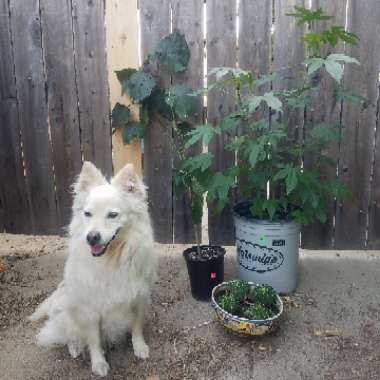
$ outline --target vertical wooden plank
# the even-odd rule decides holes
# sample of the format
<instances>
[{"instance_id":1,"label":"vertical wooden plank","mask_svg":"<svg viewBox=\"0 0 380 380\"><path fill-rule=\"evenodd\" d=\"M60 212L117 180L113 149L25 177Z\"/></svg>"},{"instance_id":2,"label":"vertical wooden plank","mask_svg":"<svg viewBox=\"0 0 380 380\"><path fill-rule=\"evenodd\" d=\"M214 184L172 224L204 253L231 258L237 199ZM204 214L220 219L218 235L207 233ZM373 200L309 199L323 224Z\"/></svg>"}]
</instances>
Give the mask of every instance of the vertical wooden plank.
<instances>
[{"instance_id":1,"label":"vertical wooden plank","mask_svg":"<svg viewBox=\"0 0 380 380\"><path fill-rule=\"evenodd\" d=\"M16 81L17 95L19 107L19 117L21 128L27 183L27 188L31 202L32 219L31 220L33 233L56 233L58 225L54 185L52 154L49 138L48 113L45 91L45 84L42 47L41 40L41 30L38 0L31 0L27 2L21 2L14 0L10 0L11 24L13 40L13 47Z\"/></svg>"},{"instance_id":2,"label":"vertical wooden plank","mask_svg":"<svg viewBox=\"0 0 380 380\"><path fill-rule=\"evenodd\" d=\"M272 1L250 0L240 0L239 9L239 25L238 46L239 44L238 59L239 67L246 70L251 70L256 77L264 74L268 74L270 70L271 50L271 37L272 15Z\"/></svg>"},{"instance_id":3,"label":"vertical wooden plank","mask_svg":"<svg viewBox=\"0 0 380 380\"><path fill-rule=\"evenodd\" d=\"M173 226L172 183L172 136L171 129L167 121L158 115L152 119L145 133L144 142L144 174L145 182L148 187L148 192L150 209L156 241L163 243L168 243L173 242ZM145 60L148 54L154 50L159 41L170 33L170 4L169 0L162 1L150 0L140 0L139 4L140 8L141 32L141 45L142 59ZM163 85L169 86L170 82L170 78L163 73L159 73Z\"/></svg>"},{"instance_id":4,"label":"vertical wooden plank","mask_svg":"<svg viewBox=\"0 0 380 380\"><path fill-rule=\"evenodd\" d=\"M109 177L112 173L111 135L110 118L110 108L108 95L107 66L105 51L104 1L84 0L72 0L74 19L74 35L75 61L78 89L81 138L84 160L90 160Z\"/></svg>"},{"instance_id":5,"label":"vertical wooden plank","mask_svg":"<svg viewBox=\"0 0 380 380\"><path fill-rule=\"evenodd\" d=\"M304 130L306 134L316 125L320 123L330 123L340 125L341 102L337 101L334 95L334 87L335 83L331 77L322 71L321 71L312 78L312 84L321 86L319 92L313 96L311 104L306 107L306 118ZM326 223L315 222L308 226L302 228L302 247L310 249L328 249L332 247L334 230L335 200L328 201L327 218ZM328 0L313 0L312 7L314 9L322 8L325 14L333 16L333 19L325 21L319 21L310 26L312 31L319 32L333 25L345 26L346 20L346 0L342 0L337 2L332 2ZM322 168L322 177L328 179L334 179L336 176L336 168L327 165ZM304 161L305 168L313 168L316 164L319 158L311 154L305 154ZM328 156L337 163L339 155L339 144L334 142L328 152ZM344 53L344 44L339 44L331 51L324 51L326 55L332 52L337 53Z\"/></svg>"},{"instance_id":6,"label":"vertical wooden plank","mask_svg":"<svg viewBox=\"0 0 380 380\"><path fill-rule=\"evenodd\" d=\"M380 249L380 77L379 79L377 107L377 125L376 130L375 151L374 153L375 155L373 171L373 176L371 184L371 197L369 211L369 225L368 238L367 249ZM379 76L380 74L380 56L379 58Z\"/></svg>"},{"instance_id":7,"label":"vertical wooden plank","mask_svg":"<svg viewBox=\"0 0 380 380\"><path fill-rule=\"evenodd\" d=\"M21 147L20 128L18 120L18 106L16 96L16 88L13 58L11 40L11 33L9 15L8 0L0 0L0 59L0 200L1 204L0 219L0 232L5 231L15 233L26 233L31 232L29 207L23 168Z\"/></svg>"},{"instance_id":8,"label":"vertical wooden plank","mask_svg":"<svg viewBox=\"0 0 380 380\"><path fill-rule=\"evenodd\" d=\"M238 12L239 12L238 56L238 64L240 68L252 71L256 79L261 75L270 73L271 55L272 1L250 0L240 0ZM238 187L237 196L238 200L246 200L242 190L247 182L246 176L238 176ZM269 111L267 107L261 107L255 114L255 119L259 120L266 117L269 121ZM267 84L255 89L255 94L261 95L270 89L270 84ZM239 135L247 132L240 127L237 132Z\"/></svg>"},{"instance_id":9,"label":"vertical wooden plank","mask_svg":"<svg viewBox=\"0 0 380 380\"><path fill-rule=\"evenodd\" d=\"M203 25L203 10L204 0L190 0L185 2L180 0L172 0L173 18L173 29L178 30L185 35L190 51L190 59L186 72L173 76L172 80L173 84L182 84L195 89L200 89L203 85L203 63L204 49L202 25ZM174 239L174 243L188 243L195 242L195 230L192 223L190 203L188 197L184 196L179 198L174 196L173 203L173 217ZM199 106L194 115L192 115L192 120L197 123L202 123L203 119L203 114L202 105L200 101ZM202 147L199 143L191 152L196 153L201 153ZM198 232L199 237L201 233L201 226L197 226Z\"/></svg>"},{"instance_id":10,"label":"vertical wooden plank","mask_svg":"<svg viewBox=\"0 0 380 380\"><path fill-rule=\"evenodd\" d=\"M207 4L207 67L208 71L215 67L227 66L235 68L237 59L236 38L236 1L227 1L209 0ZM216 213L213 205L209 205L209 238L210 244L215 244L230 245L234 244L234 229L232 213L232 203L225 208L221 214ZM225 92L213 89L208 95L207 105L208 109L207 115L209 123L217 125L224 116L234 110L234 103L232 97ZM235 137L235 132L225 133L212 140L208 148L214 156L214 170L223 170L234 164L235 160L234 152L228 152L224 150L224 146Z\"/></svg>"},{"instance_id":11,"label":"vertical wooden plank","mask_svg":"<svg viewBox=\"0 0 380 380\"><path fill-rule=\"evenodd\" d=\"M370 184L371 166L373 159L373 153L374 133L376 121L376 106L370 106L361 112L359 107L348 103L343 103L342 120L343 127L339 166L339 177L348 187L352 195L350 199L345 201L338 199L335 234L336 248L341 249L351 249L364 248L366 241L367 220L370 197ZM345 54L357 58L361 63L360 67L356 65L347 65L344 78L344 86L368 98L372 103L376 103L378 91L379 45L379 32L380 8L377 0L369 0L364 2L349 1L348 30L357 34L360 39L358 46L347 46Z\"/></svg>"},{"instance_id":12,"label":"vertical wooden plank","mask_svg":"<svg viewBox=\"0 0 380 380\"><path fill-rule=\"evenodd\" d=\"M65 0L61 2L54 0L40 0L41 7L42 39L44 50L45 65L47 84L48 107L54 166L59 227L63 227L68 224L70 218L72 197L70 191L70 187L81 168L81 154L77 91L76 90L73 47L72 13L71 0Z\"/></svg>"},{"instance_id":13,"label":"vertical wooden plank","mask_svg":"<svg viewBox=\"0 0 380 380\"><path fill-rule=\"evenodd\" d=\"M117 102L130 106L133 117L138 118L138 107L131 104L130 100L125 96L121 96L121 87L114 71L126 68L138 68L139 63L138 58L138 35L137 12L137 0L126 1L120 0L106 0L106 34L108 77L110 92L110 98L111 110ZM142 173L142 160L140 142L136 140L127 145L123 144L121 131L116 131L112 136L113 164L115 173L119 171L126 163L133 163L136 171L140 174Z\"/></svg>"},{"instance_id":14,"label":"vertical wooden plank","mask_svg":"<svg viewBox=\"0 0 380 380\"><path fill-rule=\"evenodd\" d=\"M297 75L297 69L304 59L304 46L302 42L303 32L303 28L296 25L294 17L290 17L285 14L293 11L295 6L304 6L304 0L290 0L286 1L276 0L274 2L275 28L273 54L273 68L276 75L273 85L274 90L279 91L286 89L291 89L301 85L303 79L301 75ZM289 136L295 139L300 139L302 135L303 117L303 110L289 110L285 108L280 121L289 126Z\"/></svg>"}]
</instances>

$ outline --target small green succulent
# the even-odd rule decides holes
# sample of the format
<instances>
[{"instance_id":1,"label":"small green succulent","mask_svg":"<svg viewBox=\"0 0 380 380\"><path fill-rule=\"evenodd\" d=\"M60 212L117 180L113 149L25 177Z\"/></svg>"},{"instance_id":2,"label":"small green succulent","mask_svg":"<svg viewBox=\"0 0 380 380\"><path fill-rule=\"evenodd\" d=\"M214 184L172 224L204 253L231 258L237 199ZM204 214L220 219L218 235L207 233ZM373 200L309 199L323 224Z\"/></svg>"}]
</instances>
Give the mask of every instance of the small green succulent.
<instances>
[{"instance_id":1,"label":"small green succulent","mask_svg":"<svg viewBox=\"0 0 380 380\"><path fill-rule=\"evenodd\" d=\"M227 288L228 293L233 295L237 300L241 302L242 301L249 295L250 287L247 281L239 280L236 280L229 282Z\"/></svg>"},{"instance_id":2,"label":"small green succulent","mask_svg":"<svg viewBox=\"0 0 380 380\"><path fill-rule=\"evenodd\" d=\"M272 309L276 307L277 296L276 292L271 286L267 285L260 285L256 287L251 291L250 297L254 303L262 304L263 305L267 307Z\"/></svg>"},{"instance_id":3,"label":"small green succulent","mask_svg":"<svg viewBox=\"0 0 380 380\"><path fill-rule=\"evenodd\" d=\"M257 303L252 305L247 309L244 312L244 317L254 320L264 320L270 318L272 315L272 313L268 308L261 304Z\"/></svg>"},{"instance_id":4,"label":"small green succulent","mask_svg":"<svg viewBox=\"0 0 380 380\"><path fill-rule=\"evenodd\" d=\"M238 312L239 308L239 301L233 294L225 293L219 300L218 302L220 307L224 310L228 312L228 313L235 314Z\"/></svg>"}]
</instances>

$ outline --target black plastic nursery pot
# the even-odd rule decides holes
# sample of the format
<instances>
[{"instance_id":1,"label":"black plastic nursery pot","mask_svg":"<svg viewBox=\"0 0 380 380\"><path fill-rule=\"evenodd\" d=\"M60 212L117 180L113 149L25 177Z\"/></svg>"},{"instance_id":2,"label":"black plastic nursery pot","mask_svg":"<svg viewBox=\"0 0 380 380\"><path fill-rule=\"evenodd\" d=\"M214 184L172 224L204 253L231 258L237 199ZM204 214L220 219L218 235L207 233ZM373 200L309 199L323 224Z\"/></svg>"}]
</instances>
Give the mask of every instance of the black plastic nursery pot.
<instances>
[{"instance_id":1,"label":"black plastic nursery pot","mask_svg":"<svg viewBox=\"0 0 380 380\"><path fill-rule=\"evenodd\" d=\"M185 250L183 253L187 266L190 282L192 296L197 300L202 301L210 301L213 288L224 281L224 261L225 249L219 246L201 245L200 249L203 254L199 255L197 250L197 246L193 246Z\"/></svg>"}]
</instances>

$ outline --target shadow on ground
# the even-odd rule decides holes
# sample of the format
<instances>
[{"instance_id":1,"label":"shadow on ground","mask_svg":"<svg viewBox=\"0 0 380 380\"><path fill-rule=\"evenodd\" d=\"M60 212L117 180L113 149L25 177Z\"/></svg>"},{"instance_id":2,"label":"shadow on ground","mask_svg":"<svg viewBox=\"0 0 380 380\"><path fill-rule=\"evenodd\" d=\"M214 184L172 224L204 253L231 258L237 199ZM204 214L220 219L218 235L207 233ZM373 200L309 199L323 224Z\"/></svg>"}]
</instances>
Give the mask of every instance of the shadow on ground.
<instances>
[{"instance_id":1,"label":"shadow on ground","mask_svg":"<svg viewBox=\"0 0 380 380\"><path fill-rule=\"evenodd\" d=\"M380 296L378 290L380 286L380 257L374 253L303 252L302 256L298 292L286 299L286 307L281 329L273 335L255 339L243 339L229 334L213 320L213 311L207 303L201 303L191 299L185 265L181 254L182 246L160 246L160 276L153 293L153 303L147 319L146 337L151 349L151 358L145 362L134 358L130 338L110 351L107 356L112 369L107 379L211 379L268 380L327 379L380 379ZM0 379L92 379L88 357L72 360L65 348L58 348L47 351L36 347L33 339L38 327L24 320L37 303L52 291L61 278L64 259L63 247L52 253L37 257L10 259L4 255L8 268L0 279ZM226 279L234 278L234 251L231 247L226 258Z\"/></svg>"}]
</instances>

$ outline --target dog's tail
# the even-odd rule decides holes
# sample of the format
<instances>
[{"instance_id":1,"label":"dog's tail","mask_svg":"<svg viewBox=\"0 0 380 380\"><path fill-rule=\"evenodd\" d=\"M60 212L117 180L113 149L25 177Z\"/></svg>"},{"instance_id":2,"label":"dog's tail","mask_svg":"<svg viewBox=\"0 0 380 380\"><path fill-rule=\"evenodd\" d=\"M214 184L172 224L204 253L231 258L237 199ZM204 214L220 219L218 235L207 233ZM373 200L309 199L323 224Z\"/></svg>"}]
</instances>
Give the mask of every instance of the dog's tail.
<instances>
[{"instance_id":1,"label":"dog's tail","mask_svg":"<svg viewBox=\"0 0 380 380\"><path fill-rule=\"evenodd\" d=\"M53 305L58 297L60 296L60 294L63 290L64 285L62 280L62 282L58 285L58 288L45 300L39 305L33 314L28 317L28 320L33 321L37 321L41 319L50 315L52 311L53 307Z\"/></svg>"}]
</instances>

